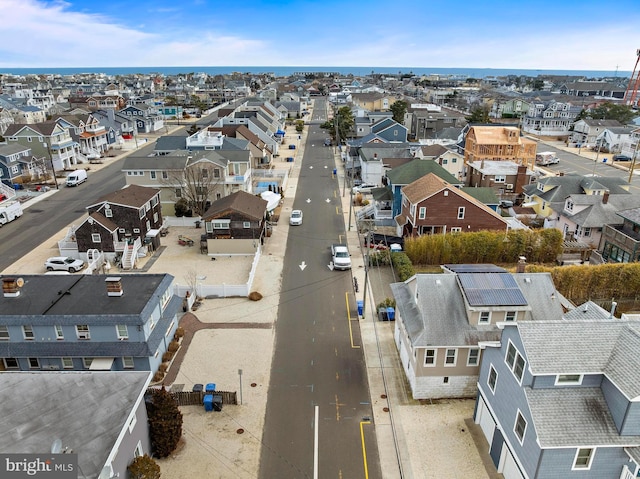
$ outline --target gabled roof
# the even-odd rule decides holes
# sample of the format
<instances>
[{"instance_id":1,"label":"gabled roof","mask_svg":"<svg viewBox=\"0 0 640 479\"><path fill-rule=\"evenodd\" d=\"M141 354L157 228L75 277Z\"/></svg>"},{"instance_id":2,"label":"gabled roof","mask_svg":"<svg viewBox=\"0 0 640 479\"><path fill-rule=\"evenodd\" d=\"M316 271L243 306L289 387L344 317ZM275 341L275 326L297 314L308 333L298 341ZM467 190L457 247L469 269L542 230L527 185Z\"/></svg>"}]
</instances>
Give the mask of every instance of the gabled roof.
<instances>
[{"instance_id":1,"label":"gabled roof","mask_svg":"<svg viewBox=\"0 0 640 479\"><path fill-rule=\"evenodd\" d=\"M601 227L606 224L610 225L623 223L620 212L631 207L640 208L640 195L628 194L618 194L614 195L609 195L606 203L603 203L603 196L599 195L572 195L571 199L575 206L584 205L590 205L574 214L568 214L568 212L563 210L563 215L577 224L584 228Z\"/></svg>"},{"instance_id":2,"label":"gabled roof","mask_svg":"<svg viewBox=\"0 0 640 479\"><path fill-rule=\"evenodd\" d=\"M20 143L14 142L10 142L12 143L4 144L0 145L0 156L5 156L5 157L30 150L28 146L21 145Z\"/></svg>"},{"instance_id":3,"label":"gabled roof","mask_svg":"<svg viewBox=\"0 0 640 479\"><path fill-rule=\"evenodd\" d=\"M579 374L584 373L594 374L601 373L606 375L629 400L640 397L640 326L640 321L634 320L608 319L606 320L562 320L518 323L519 332L527 357L530 369L533 375Z\"/></svg>"},{"instance_id":4,"label":"gabled roof","mask_svg":"<svg viewBox=\"0 0 640 479\"><path fill-rule=\"evenodd\" d=\"M459 185L463 184L444 168L436 162L432 160L415 159L386 173L387 177L393 186L402 186L407 185L428 174L433 173L448 183L454 185Z\"/></svg>"},{"instance_id":5,"label":"gabled roof","mask_svg":"<svg viewBox=\"0 0 640 479\"><path fill-rule=\"evenodd\" d=\"M154 151L165 151L186 150L186 141L187 137L178 135L166 135L158 138L154 147Z\"/></svg>"},{"instance_id":6,"label":"gabled roof","mask_svg":"<svg viewBox=\"0 0 640 479\"><path fill-rule=\"evenodd\" d=\"M107 230L111 232L115 232L118 228L118 225L108 218L98 212L94 212L89 215L87 219L86 218L80 226L86 223L91 223L92 221L96 222L102 226Z\"/></svg>"},{"instance_id":7,"label":"gabled roof","mask_svg":"<svg viewBox=\"0 0 640 479\"><path fill-rule=\"evenodd\" d=\"M583 195L587 189L594 190L609 190L609 194L631 194L624 187L625 185L628 189L629 183L622 178L614 177L587 177L582 175L572 174L567 174L562 176L552 176L540 178L537 183L530 184L523 187L524 194L531 196L537 196L550 203L564 203L565 198L571 195ZM538 183L551 188L544 192L538 189Z\"/></svg>"},{"instance_id":8,"label":"gabled roof","mask_svg":"<svg viewBox=\"0 0 640 479\"><path fill-rule=\"evenodd\" d=\"M157 170L161 171L174 170L183 170L187 164L189 151L183 150L181 151L175 151L168 155L156 156L129 156L125 158L122 168L122 171L141 170Z\"/></svg>"},{"instance_id":9,"label":"gabled roof","mask_svg":"<svg viewBox=\"0 0 640 479\"><path fill-rule=\"evenodd\" d=\"M222 198L212 203L210 208L201 216L204 221L220 217L228 212L235 211L240 213L249 218L257 220L261 220L264 216L268 202L259 197L243 191L239 191Z\"/></svg>"},{"instance_id":10,"label":"gabled roof","mask_svg":"<svg viewBox=\"0 0 640 479\"><path fill-rule=\"evenodd\" d=\"M86 207L88 208L105 203L121 205L122 206L134 208L141 208L156 195L161 191L155 188L146 187L138 185L129 185L119 190L113 192L102 197L95 203Z\"/></svg>"},{"instance_id":11,"label":"gabled roof","mask_svg":"<svg viewBox=\"0 0 640 479\"><path fill-rule=\"evenodd\" d=\"M126 428L129 416L140 401L151 379L151 373L146 371L93 372L87 371L62 371L57 373L45 372L13 372L4 374L1 389L3 400L3 433L0 437L0 449L5 453L36 454L50 451L54 439L61 439L64 448L74 444L73 450L77 453L78 465L84 477L98 477L117 443L119 435ZM25 417L37 419L25 424ZM99 405L99 407L88 407L88 405Z\"/></svg>"},{"instance_id":12,"label":"gabled roof","mask_svg":"<svg viewBox=\"0 0 640 479\"><path fill-rule=\"evenodd\" d=\"M461 191L477 200L478 201L486 205L496 205L500 203L499 199L496 195L494 189L489 187L461 187L460 190Z\"/></svg>"}]
</instances>

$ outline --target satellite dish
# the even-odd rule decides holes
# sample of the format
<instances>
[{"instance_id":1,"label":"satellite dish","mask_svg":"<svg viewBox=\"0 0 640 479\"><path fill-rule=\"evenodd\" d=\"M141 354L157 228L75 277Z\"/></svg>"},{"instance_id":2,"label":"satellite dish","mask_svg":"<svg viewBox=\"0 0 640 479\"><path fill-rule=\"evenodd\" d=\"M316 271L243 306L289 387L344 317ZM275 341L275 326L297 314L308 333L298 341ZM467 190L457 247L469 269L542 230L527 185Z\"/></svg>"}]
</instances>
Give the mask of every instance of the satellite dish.
<instances>
[{"instance_id":1,"label":"satellite dish","mask_svg":"<svg viewBox=\"0 0 640 479\"><path fill-rule=\"evenodd\" d=\"M17 278L16 283L16 284L18 287L22 287L24 284L24 279L22 278Z\"/></svg>"},{"instance_id":2,"label":"satellite dish","mask_svg":"<svg viewBox=\"0 0 640 479\"><path fill-rule=\"evenodd\" d=\"M55 439L51 446L51 453L54 454L58 454L61 452L62 448L62 441L59 439Z\"/></svg>"}]
</instances>

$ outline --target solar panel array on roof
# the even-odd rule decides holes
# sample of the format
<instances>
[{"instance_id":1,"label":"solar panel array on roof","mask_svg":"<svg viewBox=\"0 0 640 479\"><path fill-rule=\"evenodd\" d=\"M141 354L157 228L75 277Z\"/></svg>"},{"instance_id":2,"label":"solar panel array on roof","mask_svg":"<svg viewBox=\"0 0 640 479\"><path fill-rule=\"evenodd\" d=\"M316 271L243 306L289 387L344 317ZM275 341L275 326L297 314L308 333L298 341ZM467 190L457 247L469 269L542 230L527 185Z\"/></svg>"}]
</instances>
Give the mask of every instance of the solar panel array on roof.
<instances>
[{"instance_id":1,"label":"solar panel array on roof","mask_svg":"<svg viewBox=\"0 0 640 479\"><path fill-rule=\"evenodd\" d=\"M458 277L464 294L470 306L516 306L528 304L517 283L510 273L458 273Z\"/></svg>"},{"instance_id":2,"label":"solar panel array on roof","mask_svg":"<svg viewBox=\"0 0 640 479\"><path fill-rule=\"evenodd\" d=\"M493 264L444 264L444 268L456 273L506 273L507 270Z\"/></svg>"}]
</instances>

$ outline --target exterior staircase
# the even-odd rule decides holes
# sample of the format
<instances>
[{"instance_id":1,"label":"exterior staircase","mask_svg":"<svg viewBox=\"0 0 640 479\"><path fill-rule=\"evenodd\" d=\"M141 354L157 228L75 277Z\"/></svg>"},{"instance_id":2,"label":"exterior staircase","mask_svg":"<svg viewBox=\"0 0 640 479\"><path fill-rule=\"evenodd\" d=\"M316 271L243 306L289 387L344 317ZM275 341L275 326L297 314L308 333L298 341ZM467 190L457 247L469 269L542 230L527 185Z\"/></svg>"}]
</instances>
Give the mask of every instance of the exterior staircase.
<instances>
[{"instance_id":1,"label":"exterior staircase","mask_svg":"<svg viewBox=\"0 0 640 479\"><path fill-rule=\"evenodd\" d=\"M139 237L132 242L127 242L122 253L121 262L121 268L127 270L133 269L136 264L138 252L142 246L142 244Z\"/></svg>"}]
</instances>

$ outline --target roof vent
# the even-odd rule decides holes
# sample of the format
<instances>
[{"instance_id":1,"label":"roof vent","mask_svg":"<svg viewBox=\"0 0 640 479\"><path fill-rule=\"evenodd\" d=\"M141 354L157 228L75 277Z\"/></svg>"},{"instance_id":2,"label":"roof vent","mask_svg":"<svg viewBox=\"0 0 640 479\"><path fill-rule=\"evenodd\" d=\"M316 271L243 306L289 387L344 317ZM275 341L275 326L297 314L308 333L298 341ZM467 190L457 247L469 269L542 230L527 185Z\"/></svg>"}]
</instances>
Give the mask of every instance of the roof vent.
<instances>
[{"instance_id":1,"label":"roof vent","mask_svg":"<svg viewBox=\"0 0 640 479\"><path fill-rule=\"evenodd\" d=\"M107 287L107 295L115 297L123 295L123 289L121 281L121 277L107 277L105 280Z\"/></svg>"},{"instance_id":2,"label":"roof vent","mask_svg":"<svg viewBox=\"0 0 640 479\"><path fill-rule=\"evenodd\" d=\"M2 278L2 285L3 295L6 297L18 297L20 294L20 290L24 283L23 278Z\"/></svg>"}]
</instances>

